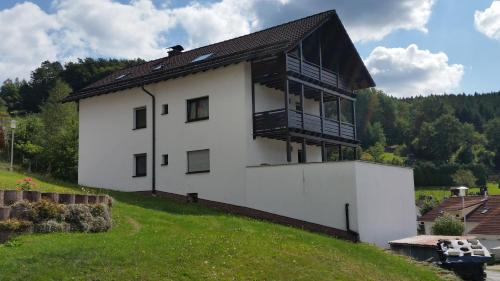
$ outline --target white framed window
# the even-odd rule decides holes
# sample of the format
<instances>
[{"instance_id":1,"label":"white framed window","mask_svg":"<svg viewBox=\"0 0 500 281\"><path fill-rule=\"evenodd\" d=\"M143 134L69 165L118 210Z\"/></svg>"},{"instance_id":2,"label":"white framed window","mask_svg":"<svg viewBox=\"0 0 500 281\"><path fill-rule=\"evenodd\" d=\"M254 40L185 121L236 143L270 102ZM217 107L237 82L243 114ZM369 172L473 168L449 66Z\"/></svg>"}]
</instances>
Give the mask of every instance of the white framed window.
<instances>
[{"instance_id":1,"label":"white framed window","mask_svg":"<svg viewBox=\"0 0 500 281\"><path fill-rule=\"evenodd\" d=\"M134 157L134 177L145 177L147 174L147 155L146 153L143 153L139 154L135 154Z\"/></svg>"},{"instance_id":2,"label":"white framed window","mask_svg":"<svg viewBox=\"0 0 500 281\"><path fill-rule=\"evenodd\" d=\"M205 173L210 171L210 153L209 149L203 149L205 150L201 150L189 151L187 153L187 172L188 174L197 173Z\"/></svg>"},{"instance_id":3,"label":"white framed window","mask_svg":"<svg viewBox=\"0 0 500 281\"><path fill-rule=\"evenodd\" d=\"M139 107L134 109L134 130L139 129L146 128L147 126L147 111L145 106L141 107Z\"/></svg>"}]
</instances>

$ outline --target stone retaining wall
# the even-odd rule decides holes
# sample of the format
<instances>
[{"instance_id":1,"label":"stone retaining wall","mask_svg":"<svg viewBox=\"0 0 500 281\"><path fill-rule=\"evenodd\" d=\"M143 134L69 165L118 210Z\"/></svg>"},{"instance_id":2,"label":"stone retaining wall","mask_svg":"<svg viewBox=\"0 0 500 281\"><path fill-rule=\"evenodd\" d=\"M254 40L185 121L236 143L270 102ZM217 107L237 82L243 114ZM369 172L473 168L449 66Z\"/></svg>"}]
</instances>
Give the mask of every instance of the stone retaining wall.
<instances>
[{"instance_id":1,"label":"stone retaining wall","mask_svg":"<svg viewBox=\"0 0 500 281\"><path fill-rule=\"evenodd\" d=\"M4 190L0 190L0 221L11 219L11 206L17 202L25 200L31 202L38 202L42 200L47 200L62 204L97 204L102 203L109 204L111 199L108 195L87 195L81 194L59 193L32 191Z\"/></svg>"}]
</instances>

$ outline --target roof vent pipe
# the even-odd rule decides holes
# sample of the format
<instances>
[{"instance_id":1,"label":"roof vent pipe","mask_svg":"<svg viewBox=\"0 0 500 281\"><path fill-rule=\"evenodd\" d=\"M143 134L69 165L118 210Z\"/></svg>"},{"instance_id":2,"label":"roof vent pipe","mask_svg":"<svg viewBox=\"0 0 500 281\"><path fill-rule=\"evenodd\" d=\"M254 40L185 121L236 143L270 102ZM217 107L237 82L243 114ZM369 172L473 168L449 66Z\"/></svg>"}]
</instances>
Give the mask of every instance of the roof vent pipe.
<instances>
[{"instance_id":1,"label":"roof vent pipe","mask_svg":"<svg viewBox=\"0 0 500 281\"><path fill-rule=\"evenodd\" d=\"M177 45L167 48L168 51L167 52L169 57L174 56L180 54L181 54L184 49L181 45Z\"/></svg>"}]
</instances>

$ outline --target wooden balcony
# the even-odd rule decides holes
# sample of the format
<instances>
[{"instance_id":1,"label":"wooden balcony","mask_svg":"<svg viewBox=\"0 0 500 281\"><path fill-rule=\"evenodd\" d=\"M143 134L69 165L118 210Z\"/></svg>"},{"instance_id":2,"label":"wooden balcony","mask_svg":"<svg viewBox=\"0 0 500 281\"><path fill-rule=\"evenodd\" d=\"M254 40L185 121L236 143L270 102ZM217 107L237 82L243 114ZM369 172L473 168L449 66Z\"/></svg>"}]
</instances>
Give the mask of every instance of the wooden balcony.
<instances>
[{"instance_id":1,"label":"wooden balcony","mask_svg":"<svg viewBox=\"0 0 500 281\"><path fill-rule=\"evenodd\" d=\"M294 110L288 110L288 127L287 124L287 114L285 109L276 109L278 110L273 110L255 113L253 117L254 119L254 136L270 136L290 131L295 131L307 135L316 136L331 139L341 138L349 140L355 140L355 129L353 124L338 121L306 113L302 114L302 112Z\"/></svg>"},{"instance_id":2,"label":"wooden balcony","mask_svg":"<svg viewBox=\"0 0 500 281\"><path fill-rule=\"evenodd\" d=\"M294 74L300 75L304 77L327 85L333 88L349 92L351 91L348 86L344 78L339 74L321 67L315 64L306 61L302 61L298 58L287 53L286 58L287 72Z\"/></svg>"}]
</instances>

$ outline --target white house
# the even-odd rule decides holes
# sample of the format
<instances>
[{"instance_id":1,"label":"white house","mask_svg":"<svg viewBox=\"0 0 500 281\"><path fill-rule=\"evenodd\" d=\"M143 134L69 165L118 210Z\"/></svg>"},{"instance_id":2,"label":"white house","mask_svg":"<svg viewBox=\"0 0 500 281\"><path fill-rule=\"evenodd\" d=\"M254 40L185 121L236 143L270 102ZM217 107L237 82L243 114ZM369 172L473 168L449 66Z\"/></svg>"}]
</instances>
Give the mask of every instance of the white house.
<instances>
[{"instance_id":1,"label":"white house","mask_svg":"<svg viewBox=\"0 0 500 281\"><path fill-rule=\"evenodd\" d=\"M184 52L181 46L173 46L168 56L119 71L69 96L66 100L78 102L80 123L79 164L79 184L126 191L150 191L164 195L197 197L202 201L220 204L310 229L323 231L351 239L355 238L385 246L389 240L416 235L412 169L402 168L355 161L358 143L355 125L355 110L356 90L375 85L334 10L328 11L244 36Z\"/></svg>"}]
</instances>

